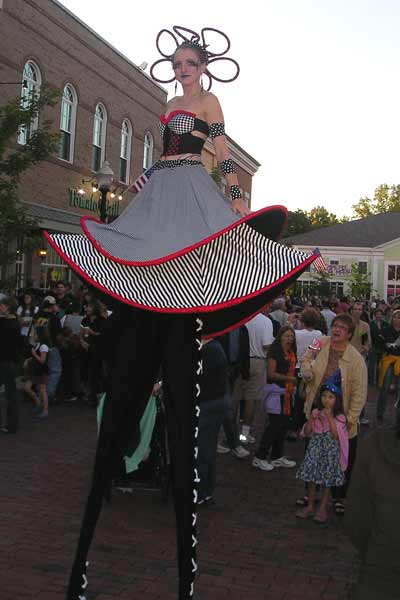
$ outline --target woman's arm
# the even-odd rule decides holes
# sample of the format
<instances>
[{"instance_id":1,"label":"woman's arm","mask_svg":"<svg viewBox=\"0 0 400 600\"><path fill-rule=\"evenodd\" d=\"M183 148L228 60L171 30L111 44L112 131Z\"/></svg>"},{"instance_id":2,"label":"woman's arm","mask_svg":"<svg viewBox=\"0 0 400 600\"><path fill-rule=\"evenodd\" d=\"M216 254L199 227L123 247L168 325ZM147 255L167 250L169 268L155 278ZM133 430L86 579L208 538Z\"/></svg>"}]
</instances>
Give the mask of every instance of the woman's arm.
<instances>
[{"instance_id":1,"label":"woman's arm","mask_svg":"<svg viewBox=\"0 0 400 600\"><path fill-rule=\"evenodd\" d=\"M237 214L244 216L251 213L241 197L236 197L237 193L240 193L236 172L234 172L234 166L226 141L226 136L223 134L214 136L212 138L215 150L217 161L222 173L225 177L228 185L231 191L232 203L232 210ZM209 92L206 97L205 103L206 119L208 124L212 125L213 123L224 124L224 116L219 102L216 96Z\"/></svg>"},{"instance_id":2,"label":"woman's arm","mask_svg":"<svg viewBox=\"0 0 400 600\"><path fill-rule=\"evenodd\" d=\"M296 377L291 376L279 373L276 370L277 366L277 362L273 357L267 359L267 371L268 379L276 382L291 383L296 384L297 382Z\"/></svg>"},{"instance_id":3,"label":"woman's arm","mask_svg":"<svg viewBox=\"0 0 400 600\"><path fill-rule=\"evenodd\" d=\"M305 425L303 430L305 436L309 437L312 435L313 431L313 424L315 417L317 419L315 411L318 409L314 409L311 413Z\"/></svg>"},{"instance_id":4,"label":"woman's arm","mask_svg":"<svg viewBox=\"0 0 400 600\"><path fill-rule=\"evenodd\" d=\"M46 360L47 355L47 351L44 351L38 352L33 349L32 350L32 355L40 364L44 364Z\"/></svg>"}]
</instances>

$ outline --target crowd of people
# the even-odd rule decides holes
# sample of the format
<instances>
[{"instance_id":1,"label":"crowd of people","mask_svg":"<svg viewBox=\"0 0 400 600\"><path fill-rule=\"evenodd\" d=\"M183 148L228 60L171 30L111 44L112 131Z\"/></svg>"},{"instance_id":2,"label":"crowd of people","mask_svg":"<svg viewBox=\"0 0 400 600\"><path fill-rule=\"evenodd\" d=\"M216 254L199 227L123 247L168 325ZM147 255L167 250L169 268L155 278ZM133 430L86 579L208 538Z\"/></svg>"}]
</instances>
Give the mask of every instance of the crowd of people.
<instances>
[{"instance_id":1,"label":"crowd of people","mask_svg":"<svg viewBox=\"0 0 400 600\"><path fill-rule=\"evenodd\" d=\"M219 337L204 340L197 467L199 474L198 505L213 504L216 484L217 453L230 453L239 460L251 457L251 465L265 473L277 468L297 468L296 477L305 483L304 496L297 499L297 519L313 518L319 524L328 522L329 505L337 516L346 513L346 496L356 457L360 426L400 426L400 305L395 302L324 299L314 298L303 301L281 297L244 325ZM40 301L30 289L17 298L0 295L0 385L4 385L6 408L2 424L3 433L17 433L19 425L19 406L16 378L22 376L22 391L32 403L32 418L39 422L48 419L52 404L81 401L97 408L100 394L107 386L107 366L104 360L107 335L112 327L111 310L89 289L83 286L73 293L70 287L62 282L56 282ZM305 439L305 458L299 466L285 452L286 441ZM259 409L265 413L265 427L254 453L250 446L256 442L256 419ZM378 386L375 406L366 413L367 385ZM389 404L395 405L395 424L385 419Z\"/></svg>"},{"instance_id":2,"label":"crowd of people","mask_svg":"<svg viewBox=\"0 0 400 600\"><path fill-rule=\"evenodd\" d=\"M27 289L18 298L1 294L0 299L0 336L3 342L0 351L0 384L5 386L6 409L2 425L3 433L17 433L19 425L19 406L16 379L20 376L23 382L22 392L32 403L32 417L39 422L49 418L49 406L63 402L86 401L90 406L97 407L99 394L105 385L105 368L103 357L102 341L110 311L89 289L82 286L74 293L68 284L58 281L40 298L31 290Z\"/></svg>"}]
</instances>

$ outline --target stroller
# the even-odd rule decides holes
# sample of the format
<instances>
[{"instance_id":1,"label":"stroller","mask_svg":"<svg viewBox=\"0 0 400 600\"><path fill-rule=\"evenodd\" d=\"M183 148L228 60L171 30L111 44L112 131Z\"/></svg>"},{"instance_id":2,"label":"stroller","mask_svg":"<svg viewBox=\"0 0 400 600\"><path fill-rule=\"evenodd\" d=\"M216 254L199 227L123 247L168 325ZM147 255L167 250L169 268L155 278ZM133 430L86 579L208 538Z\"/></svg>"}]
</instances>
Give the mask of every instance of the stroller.
<instances>
[{"instance_id":1,"label":"stroller","mask_svg":"<svg viewBox=\"0 0 400 600\"><path fill-rule=\"evenodd\" d=\"M162 389L150 397L140 423L141 437L139 445L131 456L124 456L124 473L113 480L112 490L124 493L133 493L137 491L160 491L162 502L167 503L169 495L170 481L170 461L167 437L167 424ZM103 408L106 397L104 394L100 401L97 414L99 424L101 421Z\"/></svg>"}]
</instances>

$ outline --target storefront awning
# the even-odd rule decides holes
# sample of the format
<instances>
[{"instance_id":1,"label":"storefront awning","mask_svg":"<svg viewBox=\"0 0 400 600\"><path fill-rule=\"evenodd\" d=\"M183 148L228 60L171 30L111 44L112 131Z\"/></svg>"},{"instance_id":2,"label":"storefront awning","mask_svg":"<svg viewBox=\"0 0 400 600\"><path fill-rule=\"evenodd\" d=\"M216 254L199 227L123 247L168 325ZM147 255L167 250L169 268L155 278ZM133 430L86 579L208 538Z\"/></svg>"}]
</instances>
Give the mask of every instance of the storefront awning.
<instances>
[{"instance_id":1,"label":"storefront awning","mask_svg":"<svg viewBox=\"0 0 400 600\"><path fill-rule=\"evenodd\" d=\"M26 210L28 215L32 216L39 222L39 226L43 229L60 232L73 233L81 233L80 220L80 215L79 215L62 210L53 208L31 203L20 203Z\"/></svg>"}]
</instances>

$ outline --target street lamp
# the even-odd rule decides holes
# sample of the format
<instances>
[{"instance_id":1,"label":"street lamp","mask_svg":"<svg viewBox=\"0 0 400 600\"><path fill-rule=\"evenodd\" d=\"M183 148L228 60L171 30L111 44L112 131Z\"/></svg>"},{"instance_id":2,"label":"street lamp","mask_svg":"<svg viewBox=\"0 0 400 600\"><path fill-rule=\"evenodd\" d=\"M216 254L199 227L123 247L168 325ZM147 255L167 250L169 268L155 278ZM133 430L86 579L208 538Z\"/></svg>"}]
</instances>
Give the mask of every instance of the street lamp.
<instances>
[{"instance_id":1,"label":"street lamp","mask_svg":"<svg viewBox=\"0 0 400 600\"><path fill-rule=\"evenodd\" d=\"M107 219L107 194L109 191L114 177L114 173L108 161L104 161L101 168L97 174L97 182L100 193L99 207L100 219L104 224Z\"/></svg>"}]
</instances>

